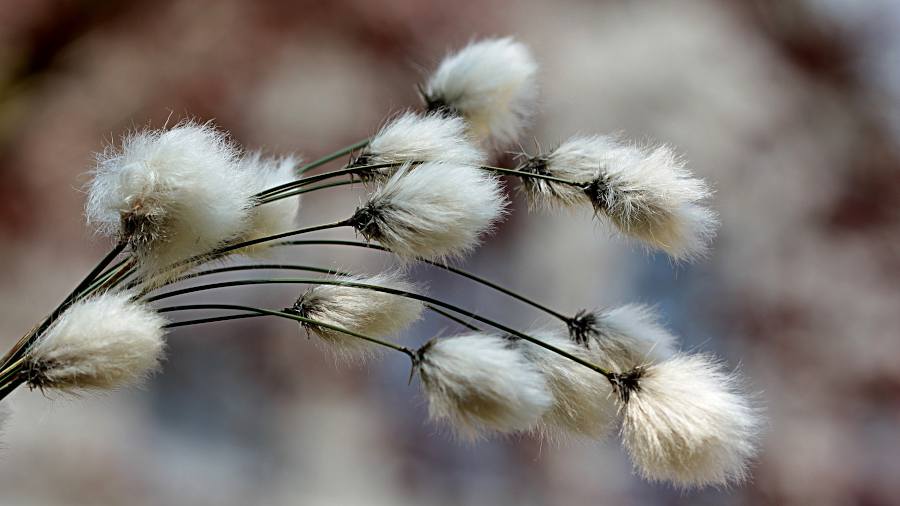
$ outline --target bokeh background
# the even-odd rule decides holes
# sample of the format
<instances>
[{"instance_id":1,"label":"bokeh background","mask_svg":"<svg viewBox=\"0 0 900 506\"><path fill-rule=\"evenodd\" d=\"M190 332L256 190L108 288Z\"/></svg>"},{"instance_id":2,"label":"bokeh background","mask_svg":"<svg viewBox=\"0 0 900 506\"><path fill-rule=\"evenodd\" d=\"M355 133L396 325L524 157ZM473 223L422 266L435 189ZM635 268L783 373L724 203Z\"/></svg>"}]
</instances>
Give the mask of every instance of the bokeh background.
<instances>
[{"instance_id":1,"label":"bokeh background","mask_svg":"<svg viewBox=\"0 0 900 506\"><path fill-rule=\"evenodd\" d=\"M9 346L65 294L109 246L83 224L82 207L92 154L133 127L159 126L187 117L213 120L246 147L316 157L371 134L389 114L418 105L414 85L444 54L478 36L514 35L531 46L542 66L539 114L531 134L546 146L576 133L614 132L678 145L694 170L714 184L723 227L708 261L680 267L614 237L588 215L531 215L519 199L509 220L464 266L567 311L635 301L656 303L688 349L712 350L743 370L768 411L769 422L751 482L731 489L683 493L637 479L616 440L555 446L527 436L462 445L428 419L417 385L406 386L406 358L389 356L362 368L335 361L288 321L249 321L178 330L171 335L166 369L143 389L75 399L21 390L7 400L14 413L6 425L0 452L0 503L14 505L190 504L195 505L394 505L899 504L900 500L900 167L900 3L890 0L702 1L537 1L422 2L417 0L256 2L235 0L141 0L133 2L2 0L0 15L0 340ZM434 293L520 327L541 322L541 315L473 285L422 267L413 274ZM306 263L375 271L391 264L380 253L309 247L285 255ZM306 198L299 222L313 224L347 216L359 199L358 191L330 190ZM284 307L297 295L290 289L241 289L204 297ZM426 319L404 337L412 344L452 330L443 320Z\"/></svg>"}]
</instances>

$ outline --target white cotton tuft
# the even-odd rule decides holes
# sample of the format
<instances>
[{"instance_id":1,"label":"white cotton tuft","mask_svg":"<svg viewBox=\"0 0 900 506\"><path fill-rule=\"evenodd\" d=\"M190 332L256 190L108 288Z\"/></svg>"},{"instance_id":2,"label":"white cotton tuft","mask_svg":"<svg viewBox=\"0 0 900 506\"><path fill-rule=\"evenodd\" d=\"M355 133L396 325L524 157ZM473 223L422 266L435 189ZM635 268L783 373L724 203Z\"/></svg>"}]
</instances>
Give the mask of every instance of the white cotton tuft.
<instances>
[{"instance_id":1,"label":"white cotton tuft","mask_svg":"<svg viewBox=\"0 0 900 506\"><path fill-rule=\"evenodd\" d=\"M535 108L537 97L536 73L538 67L526 46L509 37L482 40L470 44L458 52L447 56L427 82L423 94L430 111L438 111L450 115L461 115L468 123L470 132L475 139L489 140L496 145L507 145L516 141L529 121Z\"/></svg>"},{"instance_id":2,"label":"white cotton tuft","mask_svg":"<svg viewBox=\"0 0 900 506\"><path fill-rule=\"evenodd\" d=\"M435 260L457 257L469 252L479 244L481 236L492 229L494 223L504 215L507 203L498 178L487 171L468 166L438 162L430 162L415 166L404 166L372 194L366 204L359 208L351 219L353 226L369 240L375 240L399 256L410 260L418 257Z\"/></svg>"},{"instance_id":3,"label":"white cotton tuft","mask_svg":"<svg viewBox=\"0 0 900 506\"><path fill-rule=\"evenodd\" d=\"M382 128L354 162L356 166L390 163L439 161L443 162L475 166L483 165L486 161L485 153L471 141L466 130L467 126L464 120L458 117L445 116L435 113L420 115L410 112L406 112L390 122ZM387 176L393 173L393 169L377 169L372 173L376 176Z\"/></svg>"},{"instance_id":4,"label":"white cotton tuft","mask_svg":"<svg viewBox=\"0 0 900 506\"><path fill-rule=\"evenodd\" d=\"M606 377L561 355L525 340L516 340L516 344L524 356L543 374L554 399L553 405L544 415L538 427L540 433L555 439L564 439L570 436L598 439L608 435L617 423L617 409L611 386ZM528 334L554 347L590 362L594 359L585 348L571 340L569 336L553 330L535 330Z\"/></svg>"},{"instance_id":5,"label":"white cotton tuft","mask_svg":"<svg viewBox=\"0 0 900 506\"><path fill-rule=\"evenodd\" d=\"M420 318L424 307L421 301L394 294L364 288L336 285L317 285L307 290L296 302L293 308L300 316L343 328L369 337L382 337L399 333ZM304 328L320 337L341 355L352 358L363 356L376 350L375 345L359 338L312 324L304 324ZM336 281L365 284L416 293L416 287L396 273L385 272L371 276L337 276L331 279Z\"/></svg>"},{"instance_id":6,"label":"white cotton tuft","mask_svg":"<svg viewBox=\"0 0 900 506\"><path fill-rule=\"evenodd\" d=\"M130 300L130 293L102 295L78 302L65 311L57 321L37 340L28 352L29 382L34 387L65 390L86 389L111 389L136 384L158 369L164 347L163 337L166 320L148 306Z\"/></svg>"},{"instance_id":7,"label":"white cotton tuft","mask_svg":"<svg viewBox=\"0 0 900 506\"><path fill-rule=\"evenodd\" d=\"M663 361L671 357L675 352L677 340L663 325L658 314L652 307L639 304L630 304L619 307L593 312L580 312L571 320L569 330L573 340L587 345L595 362L603 367L618 371L625 371L635 367Z\"/></svg>"},{"instance_id":8,"label":"white cotton tuft","mask_svg":"<svg viewBox=\"0 0 900 506\"><path fill-rule=\"evenodd\" d=\"M746 477L748 462L756 453L756 438L761 423L758 412L740 389L741 385L736 375L727 371L711 357L700 355L679 355L667 361L649 366L639 372L636 385L630 387L621 406L623 419L621 431L625 447L641 475L649 480L667 481L684 488L737 483Z\"/></svg>"},{"instance_id":9,"label":"white cotton tuft","mask_svg":"<svg viewBox=\"0 0 900 506\"><path fill-rule=\"evenodd\" d=\"M133 251L140 257L142 269L147 273L156 272L173 263L208 252L241 235L248 223L254 185L251 175L238 167L239 151L226 135L209 125L186 122L167 130L146 130L126 136L120 149L109 148L99 156L89 192L86 210L89 222L96 224L100 232L127 240Z\"/></svg>"},{"instance_id":10,"label":"white cotton tuft","mask_svg":"<svg viewBox=\"0 0 900 506\"><path fill-rule=\"evenodd\" d=\"M549 206L572 207L586 203L592 204L596 212L608 218L620 232L637 239L650 246L664 251L676 260L691 260L705 254L718 226L717 215L703 204L711 196L711 191L704 181L692 175L670 147L643 148L624 143L611 136L573 137L548 154L531 158L522 171L557 177L585 185L581 187L525 177L524 186L533 203Z\"/></svg>"},{"instance_id":11,"label":"white cotton tuft","mask_svg":"<svg viewBox=\"0 0 900 506\"><path fill-rule=\"evenodd\" d=\"M486 432L504 433L530 430L540 421L545 412L553 406L553 396L544 377L534 364L525 358L515 343L494 335L475 333L429 341L418 353L420 359L417 367L428 402L431 419L447 421L459 436L473 440Z\"/></svg>"},{"instance_id":12,"label":"white cotton tuft","mask_svg":"<svg viewBox=\"0 0 900 506\"><path fill-rule=\"evenodd\" d=\"M249 224L245 233L241 240L247 241L286 232L295 229L295 222L300 206L300 196L294 196L258 205L251 210ZM254 194L297 180L296 170L302 160L293 156L278 157L274 158L265 157L259 152L253 152L246 155L241 161L241 169L248 172L252 179ZM271 245L267 242L247 248L243 248L239 251L244 254L256 255L268 250Z\"/></svg>"}]
</instances>

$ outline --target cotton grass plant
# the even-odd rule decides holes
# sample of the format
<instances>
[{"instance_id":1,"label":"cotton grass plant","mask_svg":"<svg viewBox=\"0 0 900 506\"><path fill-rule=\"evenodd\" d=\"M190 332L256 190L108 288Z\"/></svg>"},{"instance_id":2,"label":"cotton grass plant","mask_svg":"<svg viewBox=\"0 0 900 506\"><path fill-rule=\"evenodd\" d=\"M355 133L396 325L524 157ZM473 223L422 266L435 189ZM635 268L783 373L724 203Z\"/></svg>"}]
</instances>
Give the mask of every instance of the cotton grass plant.
<instances>
[{"instance_id":1,"label":"cotton grass plant","mask_svg":"<svg viewBox=\"0 0 900 506\"><path fill-rule=\"evenodd\" d=\"M760 419L736 375L711 356L684 354L651 307L630 305L600 310L573 309L563 313L455 266L485 240L507 213L506 181L517 184L536 209L587 208L622 233L681 262L702 259L717 225L715 214L704 204L711 191L668 146L639 146L611 136L578 136L547 152L524 155L517 167L488 166L493 151L517 142L535 110L537 66L526 47L511 38L482 40L446 57L420 88L425 110L402 112L389 120L371 137L304 166L296 157L272 158L240 147L214 125L185 121L167 129L136 131L98 156L85 210L90 224L116 244L59 306L7 352L0 367L0 400L22 385L46 391L101 391L134 385L158 369L165 348L164 335L171 329L245 318L274 317L295 321L326 348L349 360L372 360L379 350L404 354L410 361L410 380L417 376L432 418L468 440L499 434L537 433L555 440L603 439L617 430L640 476L684 487L733 485L746 477ZM428 294L397 270L372 275L301 264L229 264L234 257L264 257L272 248L308 248L317 244L367 249L395 256L401 266L420 261L451 272L532 307L555 323L526 332ZM368 197L334 221L301 229L293 225L302 194L335 189L363 181ZM296 284L298 297L277 308L221 303L172 303L176 297L242 286ZM392 338L426 313L448 319L461 330L452 337L425 336L419 348L396 343ZM208 276L275 269L285 275L204 281ZM342 228L366 240L310 239L310 233ZM347 165L311 176L310 172L349 155ZM213 316L185 317L201 310Z\"/></svg>"}]
</instances>

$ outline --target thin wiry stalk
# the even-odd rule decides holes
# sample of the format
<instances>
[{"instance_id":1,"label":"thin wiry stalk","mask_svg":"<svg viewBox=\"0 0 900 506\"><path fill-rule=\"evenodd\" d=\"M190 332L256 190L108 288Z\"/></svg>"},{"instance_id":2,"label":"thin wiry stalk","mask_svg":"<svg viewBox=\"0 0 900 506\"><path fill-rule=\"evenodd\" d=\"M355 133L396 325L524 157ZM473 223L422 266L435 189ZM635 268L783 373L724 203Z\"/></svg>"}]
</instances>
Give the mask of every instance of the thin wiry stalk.
<instances>
[{"instance_id":1,"label":"thin wiry stalk","mask_svg":"<svg viewBox=\"0 0 900 506\"><path fill-rule=\"evenodd\" d=\"M328 188L357 184L357 180L349 180L325 184L315 186L311 188L302 188L286 192L282 194L272 195L258 201L258 205L262 205L293 196L296 196Z\"/></svg>"},{"instance_id":2,"label":"thin wiry stalk","mask_svg":"<svg viewBox=\"0 0 900 506\"><path fill-rule=\"evenodd\" d=\"M163 327L168 329L199 324L213 323L218 322L267 316L262 314L250 313L241 314L227 315L205 318L188 320L170 323ZM479 328L451 314L429 304L423 305L430 310L471 330L478 332Z\"/></svg>"},{"instance_id":3,"label":"thin wiry stalk","mask_svg":"<svg viewBox=\"0 0 900 506\"><path fill-rule=\"evenodd\" d=\"M442 310L430 304L425 304L426 307L432 311L442 316L455 322L461 326L475 332L481 332L481 329L462 319L448 312Z\"/></svg>"},{"instance_id":4,"label":"thin wiry stalk","mask_svg":"<svg viewBox=\"0 0 900 506\"><path fill-rule=\"evenodd\" d=\"M255 313L246 313L242 314L226 315L221 316L197 319L175 322L165 325L164 328L169 329L185 326L210 323L240 319L263 317L267 315Z\"/></svg>"},{"instance_id":5,"label":"thin wiry stalk","mask_svg":"<svg viewBox=\"0 0 900 506\"><path fill-rule=\"evenodd\" d=\"M311 170L343 156L349 154L358 149L362 149L370 143L371 138L367 138L337 151L305 165L298 170L298 174L301 175Z\"/></svg>"},{"instance_id":6,"label":"thin wiry stalk","mask_svg":"<svg viewBox=\"0 0 900 506\"><path fill-rule=\"evenodd\" d=\"M462 308L438 299L403 290L357 282L307 278L296 279L257 279L228 281L179 289L145 298L145 302L152 302L180 295L221 288L249 285L282 284L303 284L343 286L368 289L414 299L449 310L493 327L505 333L525 340L549 350L603 375L611 381L617 380L618 375L531 336Z\"/></svg>"},{"instance_id":7,"label":"thin wiry stalk","mask_svg":"<svg viewBox=\"0 0 900 506\"><path fill-rule=\"evenodd\" d=\"M121 261L106 271L89 287L84 292L79 298L79 300L87 297L97 292L115 287L120 282L126 278L133 272L137 262L134 257L130 257Z\"/></svg>"},{"instance_id":8,"label":"thin wiry stalk","mask_svg":"<svg viewBox=\"0 0 900 506\"><path fill-rule=\"evenodd\" d=\"M351 175L381 168L400 167L402 163L383 163L356 167L347 167L337 170L299 179L261 192L256 196L260 203L268 203L299 194L299 192L289 191L312 183L350 174ZM489 166L479 166L479 168L501 174L523 178L540 179L558 183L581 187L586 184L547 175L524 172L517 169L513 169ZM414 165L425 163L420 161L408 162Z\"/></svg>"},{"instance_id":9,"label":"thin wiry stalk","mask_svg":"<svg viewBox=\"0 0 900 506\"><path fill-rule=\"evenodd\" d=\"M236 310L257 313L261 315L275 316L293 320L310 325L327 329L338 332L370 342L405 354L415 363L415 352L408 348L386 341L354 332L344 328L304 317L294 314L282 311L271 310L249 306L226 304L196 304L194 305L171 306L158 309L158 312L162 313L191 310L209 310L213 309L230 310Z\"/></svg>"},{"instance_id":10,"label":"thin wiry stalk","mask_svg":"<svg viewBox=\"0 0 900 506\"><path fill-rule=\"evenodd\" d=\"M21 357L15 361L4 368L0 373L0 385L6 382L21 370L21 367L25 360L25 357Z\"/></svg>"},{"instance_id":11,"label":"thin wiry stalk","mask_svg":"<svg viewBox=\"0 0 900 506\"><path fill-rule=\"evenodd\" d=\"M352 226L349 219L332 223L308 227L237 243L225 246L208 253L196 256L177 263L166 268L165 271L173 270L183 266L190 265L197 262L203 262L223 257L227 253L247 247L288 237L347 226ZM143 278L139 278L126 285L126 289L134 289L146 280Z\"/></svg>"},{"instance_id":12,"label":"thin wiry stalk","mask_svg":"<svg viewBox=\"0 0 900 506\"><path fill-rule=\"evenodd\" d=\"M464 270L439 262L422 259L418 259L419 261L467 278L518 300L557 318L567 323L571 318L565 315L514 291ZM387 248L379 245L359 241L337 240L294 240L274 244L271 246L320 245L351 246L371 249L384 252L391 253Z\"/></svg>"},{"instance_id":13,"label":"thin wiry stalk","mask_svg":"<svg viewBox=\"0 0 900 506\"><path fill-rule=\"evenodd\" d=\"M126 241L120 241L98 263L38 327L21 338L0 362L5 365L21 357L27 349L78 297L104 270L124 250L127 245Z\"/></svg>"},{"instance_id":14,"label":"thin wiry stalk","mask_svg":"<svg viewBox=\"0 0 900 506\"><path fill-rule=\"evenodd\" d=\"M302 178L277 186L265 190L255 195L257 200L271 197L276 194L322 181L345 175L352 175L371 170L385 168L399 167L404 164L397 162L391 162L355 167L346 167L336 170ZM276 198L285 198L280 195Z\"/></svg>"},{"instance_id":15,"label":"thin wiry stalk","mask_svg":"<svg viewBox=\"0 0 900 506\"><path fill-rule=\"evenodd\" d=\"M335 276L352 276L353 274L349 272L312 266L292 264L253 264L249 265L229 266L210 269L186 275L172 280L159 288L166 286L170 286L183 281L196 278L223 273L252 270L290 270L312 272L320 273ZM465 321L430 304L423 304L426 308L471 330L476 331L480 329Z\"/></svg>"}]
</instances>

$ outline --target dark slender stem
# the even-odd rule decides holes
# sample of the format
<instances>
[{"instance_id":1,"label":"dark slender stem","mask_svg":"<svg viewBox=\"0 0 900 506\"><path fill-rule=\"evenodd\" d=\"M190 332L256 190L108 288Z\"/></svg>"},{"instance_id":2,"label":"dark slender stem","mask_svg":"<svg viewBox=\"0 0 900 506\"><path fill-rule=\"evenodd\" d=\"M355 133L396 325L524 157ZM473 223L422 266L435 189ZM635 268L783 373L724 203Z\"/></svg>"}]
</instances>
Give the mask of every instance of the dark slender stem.
<instances>
[{"instance_id":1,"label":"dark slender stem","mask_svg":"<svg viewBox=\"0 0 900 506\"><path fill-rule=\"evenodd\" d=\"M10 394L17 388L25 382L25 380L20 373L19 375L15 376L9 381L1 386L0 387L0 402L4 399Z\"/></svg>"},{"instance_id":2,"label":"dark slender stem","mask_svg":"<svg viewBox=\"0 0 900 506\"><path fill-rule=\"evenodd\" d=\"M573 186L584 187L585 183L583 183L547 175L525 172L518 169L514 169L489 166L481 166L481 168L500 174L518 177L522 178L539 179Z\"/></svg>"},{"instance_id":3,"label":"dark slender stem","mask_svg":"<svg viewBox=\"0 0 900 506\"><path fill-rule=\"evenodd\" d=\"M351 180L342 181L319 185L309 188L302 187L297 189L274 195L271 195L259 201L258 205L262 205L290 197L304 194L324 189L355 184L357 181L351 179Z\"/></svg>"},{"instance_id":4,"label":"dark slender stem","mask_svg":"<svg viewBox=\"0 0 900 506\"><path fill-rule=\"evenodd\" d=\"M503 332L530 342L560 355L603 375L611 380L615 379L615 374L587 361L529 335L523 333L502 324L441 300L407 291L393 288L350 281L303 278L298 279L260 279L228 281L185 288L168 292L147 298L145 302L151 302L180 295L221 288L249 285L284 284L302 284L344 286L355 288L367 289L414 299L443 308L493 327Z\"/></svg>"},{"instance_id":5,"label":"dark slender stem","mask_svg":"<svg viewBox=\"0 0 900 506\"><path fill-rule=\"evenodd\" d=\"M112 261L124 250L127 245L125 241L120 241L98 263L66 297L36 329L22 337L8 353L3 358L2 363L4 367L8 364L22 356L27 349L77 298Z\"/></svg>"},{"instance_id":6,"label":"dark slender stem","mask_svg":"<svg viewBox=\"0 0 900 506\"><path fill-rule=\"evenodd\" d=\"M65 303L71 301L86 288L87 288L96 277L101 274L106 267L124 250L127 245L126 241L121 241L113 248L77 286L67 298Z\"/></svg>"},{"instance_id":7,"label":"dark slender stem","mask_svg":"<svg viewBox=\"0 0 900 506\"><path fill-rule=\"evenodd\" d=\"M237 243L217 249L209 253L196 256L174 264L166 268L162 272L170 271L199 262L206 261L224 256L227 253L254 245L277 240L283 238L347 226L352 226L349 219L328 224L320 225L298 229L286 232ZM140 278L133 281L126 286L126 289L133 289L140 285L146 278Z\"/></svg>"},{"instance_id":8,"label":"dark slender stem","mask_svg":"<svg viewBox=\"0 0 900 506\"><path fill-rule=\"evenodd\" d=\"M256 195L257 200L267 199L271 200L272 195L279 193L337 177L346 175L350 175L377 169L385 168L398 167L403 164L391 162L393 163L383 163L354 167L346 167L336 170L302 178L262 191Z\"/></svg>"},{"instance_id":9,"label":"dark slender stem","mask_svg":"<svg viewBox=\"0 0 900 506\"><path fill-rule=\"evenodd\" d=\"M355 167L345 167L341 169L294 181L269 189L256 195L262 204L275 201L302 193L291 189L302 187L312 183L349 174L355 174L375 169L401 166L403 164L394 162ZM584 183L577 182L552 176L525 172L515 169L504 168L489 166L480 166L479 168L497 173L523 178L540 179L574 186L583 187ZM420 161L408 162L414 165L425 163Z\"/></svg>"},{"instance_id":10,"label":"dark slender stem","mask_svg":"<svg viewBox=\"0 0 900 506\"><path fill-rule=\"evenodd\" d=\"M210 255L199 255L188 261L188 263L193 263L193 261L200 260L208 256L217 257L230 252L255 245L273 241L283 238L347 226L352 226L349 219L332 223L308 227L285 232L242 242L226 246L213 251Z\"/></svg>"},{"instance_id":11,"label":"dark slender stem","mask_svg":"<svg viewBox=\"0 0 900 506\"><path fill-rule=\"evenodd\" d=\"M164 326L164 328L169 329L185 326L210 323L240 319L264 317L264 314L252 313L241 314L227 315L182 321L170 323Z\"/></svg>"},{"instance_id":12,"label":"dark slender stem","mask_svg":"<svg viewBox=\"0 0 900 506\"><path fill-rule=\"evenodd\" d=\"M367 138L323 157L300 168L297 172L301 175L313 169L346 155L351 153L357 149L360 149L366 146L371 140Z\"/></svg>"},{"instance_id":13,"label":"dark slender stem","mask_svg":"<svg viewBox=\"0 0 900 506\"><path fill-rule=\"evenodd\" d=\"M415 360L415 353L407 347L402 346L386 341L354 332L344 328L283 311L277 311L249 306L226 304L197 304L193 305L172 306L158 309L158 312L163 313L190 310L236 310L257 313L261 315L275 316L293 320L313 326L327 329L338 332L398 351L404 353L414 362Z\"/></svg>"},{"instance_id":14,"label":"dark slender stem","mask_svg":"<svg viewBox=\"0 0 900 506\"><path fill-rule=\"evenodd\" d=\"M518 300L557 318L567 323L571 319L565 315L516 292L467 271L445 264L425 259L418 259L419 261L464 277ZM348 246L366 248L384 252L391 253L388 249L380 245L358 241L336 240L294 240L274 244L273 246L310 245L325 245Z\"/></svg>"},{"instance_id":15,"label":"dark slender stem","mask_svg":"<svg viewBox=\"0 0 900 506\"><path fill-rule=\"evenodd\" d=\"M347 276L351 273L331 269L312 266L291 264L250 264L246 265L229 266L204 270L177 278L168 283L167 286L186 280L210 275L251 270L292 270L299 271L314 272L331 275Z\"/></svg>"},{"instance_id":16,"label":"dark slender stem","mask_svg":"<svg viewBox=\"0 0 900 506\"><path fill-rule=\"evenodd\" d=\"M229 266L210 269L177 278L168 283L167 286L172 285L185 280L217 274L251 270L287 270L313 272L335 276L350 276L353 274L343 271L312 266L291 264L254 264L250 265ZM478 331L479 329L453 315L439 309L429 304L425 304L426 308L467 328L471 330ZM209 322L214 322L220 320L213 319ZM206 321L200 321L197 323L206 323Z\"/></svg>"},{"instance_id":17,"label":"dark slender stem","mask_svg":"<svg viewBox=\"0 0 900 506\"><path fill-rule=\"evenodd\" d=\"M461 326L475 332L481 332L481 329L462 319L448 312L442 310L434 306L429 304L425 304L426 307L432 311L446 318L455 322Z\"/></svg>"},{"instance_id":18,"label":"dark slender stem","mask_svg":"<svg viewBox=\"0 0 900 506\"><path fill-rule=\"evenodd\" d=\"M105 272L92 283L79 297L80 300L101 290L111 288L115 286L133 272L136 261L134 257L129 257L119 262Z\"/></svg>"}]
</instances>

